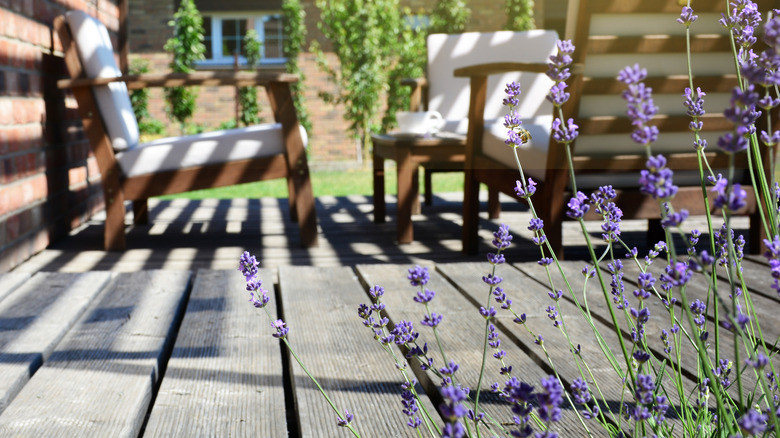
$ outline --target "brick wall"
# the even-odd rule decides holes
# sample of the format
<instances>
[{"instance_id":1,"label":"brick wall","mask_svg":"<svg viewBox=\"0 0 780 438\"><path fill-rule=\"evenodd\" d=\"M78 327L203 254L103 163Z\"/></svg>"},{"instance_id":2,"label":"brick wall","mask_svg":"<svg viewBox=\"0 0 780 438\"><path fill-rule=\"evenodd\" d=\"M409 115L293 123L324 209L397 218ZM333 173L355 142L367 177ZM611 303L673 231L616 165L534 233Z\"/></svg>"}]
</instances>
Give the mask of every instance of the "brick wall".
<instances>
[{"instance_id":1,"label":"brick wall","mask_svg":"<svg viewBox=\"0 0 780 438\"><path fill-rule=\"evenodd\" d=\"M103 206L96 165L80 129L75 102L55 87L55 81L66 75L61 56L61 46L51 27L54 17L70 9L81 9L98 16L113 30L118 29L118 8L116 3L74 0L60 1L0 0L0 273L9 270L45 247L54 239L65 234Z\"/></svg>"}]
</instances>

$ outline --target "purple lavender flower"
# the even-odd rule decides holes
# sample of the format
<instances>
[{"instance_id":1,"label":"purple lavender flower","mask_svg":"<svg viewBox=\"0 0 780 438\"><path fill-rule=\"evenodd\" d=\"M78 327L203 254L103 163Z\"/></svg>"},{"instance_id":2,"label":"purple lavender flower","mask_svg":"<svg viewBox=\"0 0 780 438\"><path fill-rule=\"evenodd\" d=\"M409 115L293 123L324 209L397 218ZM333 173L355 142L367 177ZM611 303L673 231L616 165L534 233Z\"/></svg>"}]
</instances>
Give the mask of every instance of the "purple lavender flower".
<instances>
[{"instance_id":1,"label":"purple lavender flower","mask_svg":"<svg viewBox=\"0 0 780 438\"><path fill-rule=\"evenodd\" d=\"M455 422L467 414L467 409L463 404L468 395L468 389L464 389L459 385L456 386L450 385L441 388L441 394L444 399L444 404L440 407L440 411L444 419L451 423Z\"/></svg>"},{"instance_id":2,"label":"purple lavender flower","mask_svg":"<svg viewBox=\"0 0 780 438\"><path fill-rule=\"evenodd\" d=\"M521 181L517 181L514 190L517 196L523 199L527 199L535 193L537 183L530 178L528 178L528 183L524 187Z\"/></svg>"},{"instance_id":3,"label":"purple lavender flower","mask_svg":"<svg viewBox=\"0 0 780 438\"><path fill-rule=\"evenodd\" d=\"M556 118L552 124L552 130L553 138L559 143L571 143L577 138L578 134L578 125L575 124L573 119L569 118L565 127L564 127L560 118Z\"/></svg>"},{"instance_id":4,"label":"purple lavender flower","mask_svg":"<svg viewBox=\"0 0 780 438\"><path fill-rule=\"evenodd\" d=\"M766 431L768 418L766 415L754 409L749 409L736 421L745 436L760 436Z\"/></svg>"},{"instance_id":5,"label":"purple lavender flower","mask_svg":"<svg viewBox=\"0 0 780 438\"><path fill-rule=\"evenodd\" d=\"M647 169L641 170L639 182L640 184L640 191L644 194L649 195L656 199L667 200L675 196L679 188L673 184L673 171L666 167L666 159L662 154L657 156L648 158L646 165Z\"/></svg>"},{"instance_id":6,"label":"purple lavender flower","mask_svg":"<svg viewBox=\"0 0 780 438\"><path fill-rule=\"evenodd\" d=\"M267 295L267 291L260 289L260 294L256 296L254 292L250 292L250 300L255 308L262 308L266 306L269 301L269 297Z\"/></svg>"},{"instance_id":7,"label":"purple lavender flower","mask_svg":"<svg viewBox=\"0 0 780 438\"><path fill-rule=\"evenodd\" d=\"M572 40L560 40L557 42L558 52L554 55L552 55L549 59L547 75L554 81L558 83L568 80L570 76L569 66L573 61L571 56L574 52L575 48L571 41Z\"/></svg>"},{"instance_id":8,"label":"purple lavender flower","mask_svg":"<svg viewBox=\"0 0 780 438\"><path fill-rule=\"evenodd\" d=\"M421 322L422 325L428 326L433 328L438 326L442 320L443 319L443 315L431 312L430 316L426 314Z\"/></svg>"},{"instance_id":9,"label":"purple lavender flower","mask_svg":"<svg viewBox=\"0 0 780 438\"><path fill-rule=\"evenodd\" d=\"M702 330L706 321L705 315L706 311L706 304L697 298L693 303L690 304L690 309L694 317L693 319L695 324Z\"/></svg>"},{"instance_id":10,"label":"purple lavender flower","mask_svg":"<svg viewBox=\"0 0 780 438\"><path fill-rule=\"evenodd\" d=\"M376 286L370 288L369 291L370 296L374 299L377 300L383 296L384 294L384 288L377 285L374 285Z\"/></svg>"},{"instance_id":11,"label":"purple lavender flower","mask_svg":"<svg viewBox=\"0 0 780 438\"><path fill-rule=\"evenodd\" d=\"M669 332L663 328L660 336L662 341L664 345L664 351L666 354L670 354L672 350L672 347L669 340Z\"/></svg>"},{"instance_id":12,"label":"purple lavender flower","mask_svg":"<svg viewBox=\"0 0 780 438\"><path fill-rule=\"evenodd\" d=\"M493 286L500 284L503 280L501 277L495 276L492 274L486 274L488 275L482 277L482 281L487 284Z\"/></svg>"},{"instance_id":13,"label":"purple lavender flower","mask_svg":"<svg viewBox=\"0 0 780 438\"><path fill-rule=\"evenodd\" d=\"M723 18L719 22L724 26L731 30L737 44L741 47L746 49L753 45L756 41L754 34L756 28L760 25L761 20L761 16L756 4L749 0L737 0L730 2L731 9L730 14L723 14Z\"/></svg>"},{"instance_id":14,"label":"purple lavender flower","mask_svg":"<svg viewBox=\"0 0 780 438\"><path fill-rule=\"evenodd\" d=\"M408 269L409 275L406 277L409 279L412 286L424 286L428 282L430 278L430 274L428 272L428 267L414 266L416 267Z\"/></svg>"},{"instance_id":15,"label":"purple lavender flower","mask_svg":"<svg viewBox=\"0 0 780 438\"><path fill-rule=\"evenodd\" d=\"M282 319L278 319L271 323L272 328L276 329L276 333L273 333L272 336L280 339L284 339L287 335L290 329L286 327L285 328L286 324Z\"/></svg>"},{"instance_id":16,"label":"purple lavender flower","mask_svg":"<svg viewBox=\"0 0 780 438\"><path fill-rule=\"evenodd\" d=\"M664 274L661 274L660 280L669 286L680 287L684 285L689 281L693 274L690 264L688 262L678 261L679 262L674 262L666 266Z\"/></svg>"},{"instance_id":17,"label":"purple lavender flower","mask_svg":"<svg viewBox=\"0 0 780 438\"><path fill-rule=\"evenodd\" d=\"M501 224L498 230L493 233L494 239L492 242L493 245L500 250L508 247L511 243L513 236L509 232L509 227L505 224Z\"/></svg>"},{"instance_id":18,"label":"purple lavender flower","mask_svg":"<svg viewBox=\"0 0 780 438\"><path fill-rule=\"evenodd\" d=\"M497 313L494 307L490 305L489 309L485 309L484 307L480 307L480 313L484 318L488 320L494 318Z\"/></svg>"},{"instance_id":19,"label":"purple lavender flower","mask_svg":"<svg viewBox=\"0 0 780 438\"><path fill-rule=\"evenodd\" d=\"M541 383L542 390L537 395L537 399L539 403L538 411L540 420L547 422L555 422L560 421L562 414L561 406L563 402L563 389L555 376L550 376L546 378L542 378Z\"/></svg>"},{"instance_id":20,"label":"purple lavender flower","mask_svg":"<svg viewBox=\"0 0 780 438\"><path fill-rule=\"evenodd\" d=\"M348 410L345 410L345 411L344 415L337 418L337 425L341 427L345 427L347 426L353 421L354 417Z\"/></svg>"},{"instance_id":21,"label":"purple lavender flower","mask_svg":"<svg viewBox=\"0 0 780 438\"><path fill-rule=\"evenodd\" d=\"M727 194L728 187L726 179L722 177L712 190L717 194L714 201L714 205L719 208L725 209L734 212L739 210L747 205L747 192L743 189L739 183L734 183L730 190Z\"/></svg>"},{"instance_id":22,"label":"purple lavender flower","mask_svg":"<svg viewBox=\"0 0 780 438\"><path fill-rule=\"evenodd\" d=\"M629 305L624 293L625 289L624 280L623 282L624 273L622 272L623 266L622 262L620 260L616 260L607 264L607 268L610 273L611 277L610 285L611 289L611 293L613 296L613 301L616 305L617 309L622 310Z\"/></svg>"},{"instance_id":23,"label":"purple lavender flower","mask_svg":"<svg viewBox=\"0 0 780 438\"><path fill-rule=\"evenodd\" d=\"M568 101L570 97L570 93L566 92L567 84L564 82L558 82L551 87L550 91L547 96L547 99L556 106L560 107L561 106Z\"/></svg>"},{"instance_id":24,"label":"purple lavender flower","mask_svg":"<svg viewBox=\"0 0 780 438\"><path fill-rule=\"evenodd\" d=\"M761 116L761 111L756 109L760 95L754 91L754 87L751 83L744 91L739 86L733 89L729 107L724 112L724 116L735 124L734 130L726 133L718 139L718 146L727 153L736 153L747 149L748 145L747 137L755 132L755 122Z\"/></svg>"},{"instance_id":25,"label":"purple lavender flower","mask_svg":"<svg viewBox=\"0 0 780 438\"><path fill-rule=\"evenodd\" d=\"M435 292L425 288L424 291L418 291L416 296L412 299L416 302L419 303L427 303L431 301L435 296Z\"/></svg>"},{"instance_id":26,"label":"purple lavender flower","mask_svg":"<svg viewBox=\"0 0 780 438\"><path fill-rule=\"evenodd\" d=\"M627 114L632 123L636 127L631 136L636 143L647 146L656 141L659 133L658 128L647 124L657 112L658 108L654 104L652 96L652 89L648 87L642 82L647 76L647 71L643 69L637 64L633 66L625 67L619 74L617 79L628 85L628 89L623 92L622 97L627 101Z\"/></svg>"},{"instance_id":27,"label":"purple lavender flower","mask_svg":"<svg viewBox=\"0 0 780 438\"><path fill-rule=\"evenodd\" d=\"M515 107L519 105L519 100L518 98L521 93L520 84L514 81L507 84L505 90L506 97L503 101L503 105L511 107Z\"/></svg>"},{"instance_id":28,"label":"purple lavender flower","mask_svg":"<svg viewBox=\"0 0 780 438\"><path fill-rule=\"evenodd\" d=\"M765 367L769 364L769 360L764 354L759 352L756 356L754 360L752 360L749 358L745 360L746 364L756 369L761 369Z\"/></svg>"},{"instance_id":29,"label":"purple lavender flower","mask_svg":"<svg viewBox=\"0 0 780 438\"><path fill-rule=\"evenodd\" d=\"M401 320L396 324L391 332L395 337L397 345L405 345L410 344L415 342L419 335L418 333L414 331L412 322L404 320Z\"/></svg>"},{"instance_id":30,"label":"purple lavender flower","mask_svg":"<svg viewBox=\"0 0 780 438\"><path fill-rule=\"evenodd\" d=\"M579 378L575 378L571 385L571 390L573 397L574 402L578 404L585 404L589 403L592 398L589 389L587 382L582 379L578 377Z\"/></svg>"},{"instance_id":31,"label":"purple lavender flower","mask_svg":"<svg viewBox=\"0 0 780 438\"><path fill-rule=\"evenodd\" d=\"M687 109L687 114L692 117L700 117L704 115L705 111L703 105L704 103L703 98L707 94L700 90L702 89L697 87L695 94L690 88L686 87L685 92L683 96L686 98L684 104ZM694 130L701 130L700 126L699 128Z\"/></svg>"},{"instance_id":32,"label":"purple lavender flower","mask_svg":"<svg viewBox=\"0 0 780 438\"><path fill-rule=\"evenodd\" d=\"M654 400L655 383L652 376L643 374L638 374L636 378L634 393L635 400L639 403L648 406L652 404Z\"/></svg>"},{"instance_id":33,"label":"purple lavender flower","mask_svg":"<svg viewBox=\"0 0 780 438\"><path fill-rule=\"evenodd\" d=\"M694 22L695 22L698 16L693 14L693 9L688 6L683 6L680 18L677 19L678 22L688 27Z\"/></svg>"},{"instance_id":34,"label":"purple lavender flower","mask_svg":"<svg viewBox=\"0 0 780 438\"><path fill-rule=\"evenodd\" d=\"M239 269L245 277L247 282L249 282L255 279L258 272L259 263L256 258L247 251L244 251L240 257L239 262Z\"/></svg>"},{"instance_id":35,"label":"purple lavender flower","mask_svg":"<svg viewBox=\"0 0 780 438\"><path fill-rule=\"evenodd\" d=\"M764 257L768 260L770 268L771 275L774 281L773 280L772 288L776 290L780 295L780 235L775 234L772 240L764 239L764 243L767 249L764 254Z\"/></svg>"},{"instance_id":36,"label":"purple lavender flower","mask_svg":"<svg viewBox=\"0 0 780 438\"><path fill-rule=\"evenodd\" d=\"M588 204L589 200L587 196L581 192L578 191L576 195L570 199L567 205L569 208L566 213L569 217L573 219L577 219L582 218L589 209L590 205Z\"/></svg>"},{"instance_id":37,"label":"purple lavender flower","mask_svg":"<svg viewBox=\"0 0 780 438\"><path fill-rule=\"evenodd\" d=\"M492 265L496 265L505 263L505 257L503 254L489 253L488 252L487 257L488 262Z\"/></svg>"},{"instance_id":38,"label":"purple lavender flower","mask_svg":"<svg viewBox=\"0 0 780 438\"><path fill-rule=\"evenodd\" d=\"M532 218L531 220L530 218L528 229L531 231L537 231L542 230L544 223L542 219L538 218Z\"/></svg>"},{"instance_id":39,"label":"purple lavender flower","mask_svg":"<svg viewBox=\"0 0 780 438\"><path fill-rule=\"evenodd\" d=\"M417 415L419 411L414 394L408 389L404 389L401 395L403 408L402 412L409 417L407 424L408 426L416 429L421 425L422 421Z\"/></svg>"}]
</instances>

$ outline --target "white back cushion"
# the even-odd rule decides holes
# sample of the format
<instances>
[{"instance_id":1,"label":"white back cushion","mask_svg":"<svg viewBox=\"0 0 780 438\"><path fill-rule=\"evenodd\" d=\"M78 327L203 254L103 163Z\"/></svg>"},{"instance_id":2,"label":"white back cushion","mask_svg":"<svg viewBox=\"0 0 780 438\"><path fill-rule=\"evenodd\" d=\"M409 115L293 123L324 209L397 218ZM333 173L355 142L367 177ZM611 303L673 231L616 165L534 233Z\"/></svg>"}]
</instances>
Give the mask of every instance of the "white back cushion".
<instances>
[{"instance_id":1,"label":"white back cushion","mask_svg":"<svg viewBox=\"0 0 780 438\"><path fill-rule=\"evenodd\" d=\"M104 77L116 77L121 76L121 72L116 63L113 48L107 30L103 24L82 11L71 11L66 14L67 23L70 27L76 47L87 77L93 78ZM120 151L135 147L139 141L139 132L137 122L133 112L126 86L123 82L118 82L93 88L95 98L108 134L111 140L114 150Z\"/></svg>"},{"instance_id":2,"label":"white back cushion","mask_svg":"<svg viewBox=\"0 0 780 438\"><path fill-rule=\"evenodd\" d=\"M458 68L478 64L501 62L515 62L546 63L549 56L557 52L556 43L558 39L557 32L550 30L533 30L524 32L504 31L483 33L473 32L449 35L445 34L432 34L427 38L428 61L427 77L429 84L428 109L440 112L451 125L459 126L458 130L465 129L466 123L458 123L467 118L469 104L470 90L468 78L454 78L453 71ZM552 83L544 74L522 73L509 73L507 74L489 76L485 115L485 119L502 118L508 111L502 104L506 82L520 81L522 93L519 111L522 117L534 117L552 114L552 107L544 98Z\"/></svg>"}]
</instances>

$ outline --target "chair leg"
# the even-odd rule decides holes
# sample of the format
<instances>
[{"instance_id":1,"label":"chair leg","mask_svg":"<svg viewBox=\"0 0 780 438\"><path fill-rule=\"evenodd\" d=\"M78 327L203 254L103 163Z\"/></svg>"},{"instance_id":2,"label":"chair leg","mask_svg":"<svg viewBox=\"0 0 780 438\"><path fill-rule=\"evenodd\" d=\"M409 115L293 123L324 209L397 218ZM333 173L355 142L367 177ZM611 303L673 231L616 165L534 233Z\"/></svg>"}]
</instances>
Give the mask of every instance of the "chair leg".
<instances>
[{"instance_id":1,"label":"chair leg","mask_svg":"<svg viewBox=\"0 0 780 438\"><path fill-rule=\"evenodd\" d=\"M317 224L316 213L312 188L308 169L301 173L296 172L288 180L290 187L289 194L291 206L291 213L294 214L299 226L301 239L301 246L307 248L318 246Z\"/></svg>"},{"instance_id":2,"label":"chair leg","mask_svg":"<svg viewBox=\"0 0 780 438\"><path fill-rule=\"evenodd\" d=\"M488 213L490 219L498 219L500 215L501 211L501 206L499 202L499 194L498 190L488 187Z\"/></svg>"},{"instance_id":3,"label":"chair leg","mask_svg":"<svg viewBox=\"0 0 780 438\"><path fill-rule=\"evenodd\" d=\"M287 177L288 193L288 198L290 213L290 217L291 221L295 222L299 222L298 219L299 217L297 209L298 205L296 201L296 197L297 193L295 180L293 182L293 177L289 176Z\"/></svg>"},{"instance_id":4,"label":"chair leg","mask_svg":"<svg viewBox=\"0 0 780 438\"><path fill-rule=\"evenodd\" d=\"M145 225L149 223L148 198L137 200L132 201L133 206L134 218L134 224L139 225Z\"/></svg>"},{"instance_id":5,"label":"chair leg","mask_svg":"<svg viewBox=\"0 0 780 438\"><path fill-rule=\"evenodd\" d=\"M462 236L462 252L469 255L476 255L478 251L478 234L479 212L479 182L475 180L471 170L466 169L465 173L464 184L463 219Z\"/></svg>"},{"instance_id":6,"label":"chair leg","mask_svg":"<svg viewBox=\"0 0 780 438\"><path fill-rule=\"evenodd\" d=\"M539 211L539 217L544 221L544 229L545 235L554 253L558 259L563 259L564 255L563 248L562 225L563 225L563 212L560 206L563 205L563 197L562 190L555 194L555 190L545 190L540 193L544 202L537 206L537 211Z\"/></svg>"},{"instance_id":7,"label":"chair leg","mask_svg":"<svg viewBox=\"0 0 780 438\"><path fill-rule=\"evenodd\" d=\"M756 211L750 215L749 224L749 251L751 254L758 255L763 254L767 249L763 239L772 240L774 236L768 236L759 212L760 205L756 207Z\"/></svg>"},{"instance_id":8,"label":"chair leg","mask_svg":"<svg viewBox=\"0 0 780 438\"><path fill-rule=\"evenodd\" d=\"M433 171L426 168L424 171L424 200L425 206L431 206L433 202L432 177Z\"/></svg>"},{"instance_id":9,"label":"chair leg","mask_svg":"<svg viewBox=\"0 0 780 438\"><path fill-rule=\"evenodd\" d=\"M665 241L666 237L663 227L661 224L661 219L648 219L648 228L646 236L646 243L649 248L653 248L658 241Z\"/></svg>"},{"instance_id":10,"label":"chair leg","mask_svg":"<svg viewBox=\"0 0 780 438\"><path fill-rule=\"evenodd\" d=\"M385 183L384 158L377 155L374 147L373 160L373 196L374 218L374 223L385 223L386 219Z\"/></svg>"},{"instance_id":11,"label":"chair leg","mask_svg":"<svg viewBox=\"0 0 780 438\"><path fill-rule=\"evenodd\" d=\"M125 213L124 198L121 192L115 192L113 196L106 196L106 217L104 235L104 247L106 251L124 251L126 248L125 223Z\"/></svg>"}]
</instances>

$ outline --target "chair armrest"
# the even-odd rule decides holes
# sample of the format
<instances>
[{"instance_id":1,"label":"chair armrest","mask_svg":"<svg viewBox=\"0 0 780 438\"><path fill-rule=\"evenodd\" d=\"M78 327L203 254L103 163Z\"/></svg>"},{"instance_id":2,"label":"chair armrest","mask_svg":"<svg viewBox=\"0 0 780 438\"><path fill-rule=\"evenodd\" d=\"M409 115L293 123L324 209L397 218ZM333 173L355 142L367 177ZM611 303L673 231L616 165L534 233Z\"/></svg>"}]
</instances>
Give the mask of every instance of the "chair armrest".
<instances>
[{"instance_id":1,"label":"chair armrest","mask_svg":"<svg viewBox=\"0 0 780 438\"><path fill-rule=\"evenodd\" d=\"M88 78L64 79L57 82L58 88L65 88L86 87L104 85L114 82L125 82L129 89L138 89L150 87L171 87L200 85L205 86L218 86L222 85L235 86L265 86L272 82L283 82L290 83L297 82L297 76L285 73L214 71L202 71L191 73L176 73L129 75L110 78Z\"/></svg>"},{"instance_id":2,"label":"chair armrest","mask_svg":"<svg viewBox=\"0 0 780 438\"><path fill-rule=\"evenodd\" d=\"M505 62L499 63L491 63L481 64L463 67L456 69L453 73L455 77L464 77L485 76L520 71L520 72L543 73L548 72L549 65L545 63L527 63ZM582 72L583 68L583 64L572 64L570 67L572 74L578 74Z\"/></svg>"},{"instance_id":3,"label":"chair armrest","mask_svg":"<svg viewBox=\"0 0 780 438\"><path fill-rule=\"evenodd\" d=\"M408 86L414 89L417 88L427 87L428 83L427 79L423 77L418 78L405 78L400 81L400 85Z\"/></svg>"}]
</instances>

